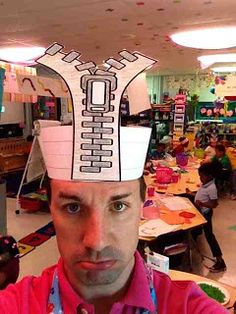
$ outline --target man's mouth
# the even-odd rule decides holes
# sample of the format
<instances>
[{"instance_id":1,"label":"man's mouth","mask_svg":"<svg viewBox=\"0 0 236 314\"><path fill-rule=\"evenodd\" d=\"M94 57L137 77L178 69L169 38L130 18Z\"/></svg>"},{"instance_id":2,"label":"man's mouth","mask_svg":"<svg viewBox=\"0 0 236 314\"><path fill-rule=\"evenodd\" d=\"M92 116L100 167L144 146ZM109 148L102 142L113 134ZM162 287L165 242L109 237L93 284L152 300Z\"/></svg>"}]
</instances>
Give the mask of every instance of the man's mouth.
<instances>
[{"instance_id":1,"label":"man's mouth","mask_svg":"<svg viewBox=\"0 0 236 314\"><path fill-rule=\"evenodd\" d=\"M116 260L106 260L102 261L82 261L78 262L79 269L80 268L86 270L105 270L111 268L116 262Z\"/></svg>"}]
</instances>

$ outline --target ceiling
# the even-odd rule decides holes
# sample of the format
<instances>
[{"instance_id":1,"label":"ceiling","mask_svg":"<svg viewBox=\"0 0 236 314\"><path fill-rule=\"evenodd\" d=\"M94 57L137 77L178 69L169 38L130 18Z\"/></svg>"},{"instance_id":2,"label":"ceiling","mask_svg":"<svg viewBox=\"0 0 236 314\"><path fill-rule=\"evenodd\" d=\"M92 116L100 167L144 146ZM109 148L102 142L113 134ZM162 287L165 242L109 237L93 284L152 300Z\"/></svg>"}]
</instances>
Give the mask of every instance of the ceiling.
<instances>
[{"instance_id":1,"label":"ceiling","mask_svg":"<svg viewBox=\"0 0 236 314\"><path fill-rule=\"evenodd\" d=\"M199 64L196 59L199 55L223 52L236 52L236 48L217 50L206 50L186 48L173 44L169 38L171 33L199 28L236 25L236 0L135 0L40 0L36 1L28 0L0 0L0 18L1 38L0 47L12 47L18 45L36 45L48 47L54 42L58 42L64 45L66 51L74 49L80 52L84 61L92 60L99 63L111 56L117 56L117 52L125 48L131 51L139 51L159 60L158 66L154 69L162 73L193 73L200 69Z\"/></svg>"}]
</instances>

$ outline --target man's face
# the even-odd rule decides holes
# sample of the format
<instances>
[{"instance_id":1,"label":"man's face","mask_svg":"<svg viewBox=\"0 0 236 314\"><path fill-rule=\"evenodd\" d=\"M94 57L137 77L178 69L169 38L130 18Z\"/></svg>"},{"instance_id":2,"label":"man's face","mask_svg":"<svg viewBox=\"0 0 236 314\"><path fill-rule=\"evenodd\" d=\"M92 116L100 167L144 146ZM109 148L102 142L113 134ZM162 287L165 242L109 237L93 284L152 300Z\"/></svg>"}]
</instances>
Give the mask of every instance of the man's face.
<instances>
[{"instance_id":1,"label":"man's face","mask_svg":"<svg viewBox=\"0 0 236 314\"><path fill-rule=\"evenodd\" d=\"M140 210L141 206L140 189L140 184L138 180L123 182L103 182L99 183L83 182L75 182L56 180L51 180L52 195L51 204L51 211L56 231L59 250L63 259L66 273L68 278L87 286L95 285L93 286L115 283L121 274L132 265L134 252L137 246Z\"/></svg>"}]
</instances>

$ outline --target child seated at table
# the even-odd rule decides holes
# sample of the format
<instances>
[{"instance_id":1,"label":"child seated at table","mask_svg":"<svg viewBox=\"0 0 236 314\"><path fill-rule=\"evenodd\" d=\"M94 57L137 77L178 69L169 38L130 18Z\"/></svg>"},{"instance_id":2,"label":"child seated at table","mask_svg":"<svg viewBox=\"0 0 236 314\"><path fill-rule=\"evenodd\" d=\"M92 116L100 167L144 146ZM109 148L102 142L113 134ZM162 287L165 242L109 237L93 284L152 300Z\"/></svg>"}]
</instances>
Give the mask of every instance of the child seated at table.
<instances>
[{"instance_id":1,"label":"child seated at table","mask_svg":"<svg viewBox=\"0 0 236 314\"><path fill-rule=\"evenodd\" d=\"M217 191L214 178L216 172L215 163L211 162L212 163L205 163L200 166L198 170L200 178L202 185L199 189L196 194L192 193L187 189L186 191L190 198L194 196L194 204L204 217L206 219L207 223L203 225L204 234L209 245L212 253L216 260L215 264L210 268L210 272L220 272L226 270L226 265L224 261L222 256L222 252L213 232L212 218L213 214L213 209L217 207L218 201ZM192 231L193 238L196 240L201 233L201 229L198 228Z\"/></svg>"},{"instance_id":2,"label":"child seated at table","mask_svg":"<svg viewBox=\"0 0 236 314\"><path fill-rule=\"evenodd\" d=\"M160 142L158 144L157 142L156 150L153 154L153 159L159 159L157 160L164 159L166 154L165 149L165 144Z\"/></svg>"},{"instance_id":3,"label":"child seated at table","mask_svg":"<svg viewBox=\"0 0 236 314\"><path fill-rule=\"evenodd\" d=\"M172 152L172 156L174 157L178 154L184 153L187 148L189 144L189 142L188 138L184 137L180 137L179 140L179 144L174 148Z\"/></svg>"}]
</instances>

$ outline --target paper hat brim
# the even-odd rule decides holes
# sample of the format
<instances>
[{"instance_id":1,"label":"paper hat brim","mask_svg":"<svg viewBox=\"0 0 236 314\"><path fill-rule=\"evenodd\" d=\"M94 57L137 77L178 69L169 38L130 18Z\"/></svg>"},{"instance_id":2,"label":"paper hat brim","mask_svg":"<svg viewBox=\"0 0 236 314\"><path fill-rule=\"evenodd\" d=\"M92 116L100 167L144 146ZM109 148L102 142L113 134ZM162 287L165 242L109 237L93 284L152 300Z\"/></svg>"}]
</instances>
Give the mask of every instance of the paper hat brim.
<instances>
[{"instance_id":1,"label":"paper hat brim","mask_svg":"<svg viewBox=\"0 0 236 314\"><path fill-rule=\"evenodd\" d=\"M48 127L42 128L38 137L44 160L49 177L53 179L66 180L72 180L72 173L73 147L73 126L57 126L55 127ZM141 127L120 127L120 172L121 174L120 181L125 181L137 179L142 176L151 132L151 128ZM104 176L104 182L106 177Z\"/></svg>"}]
</instances>

